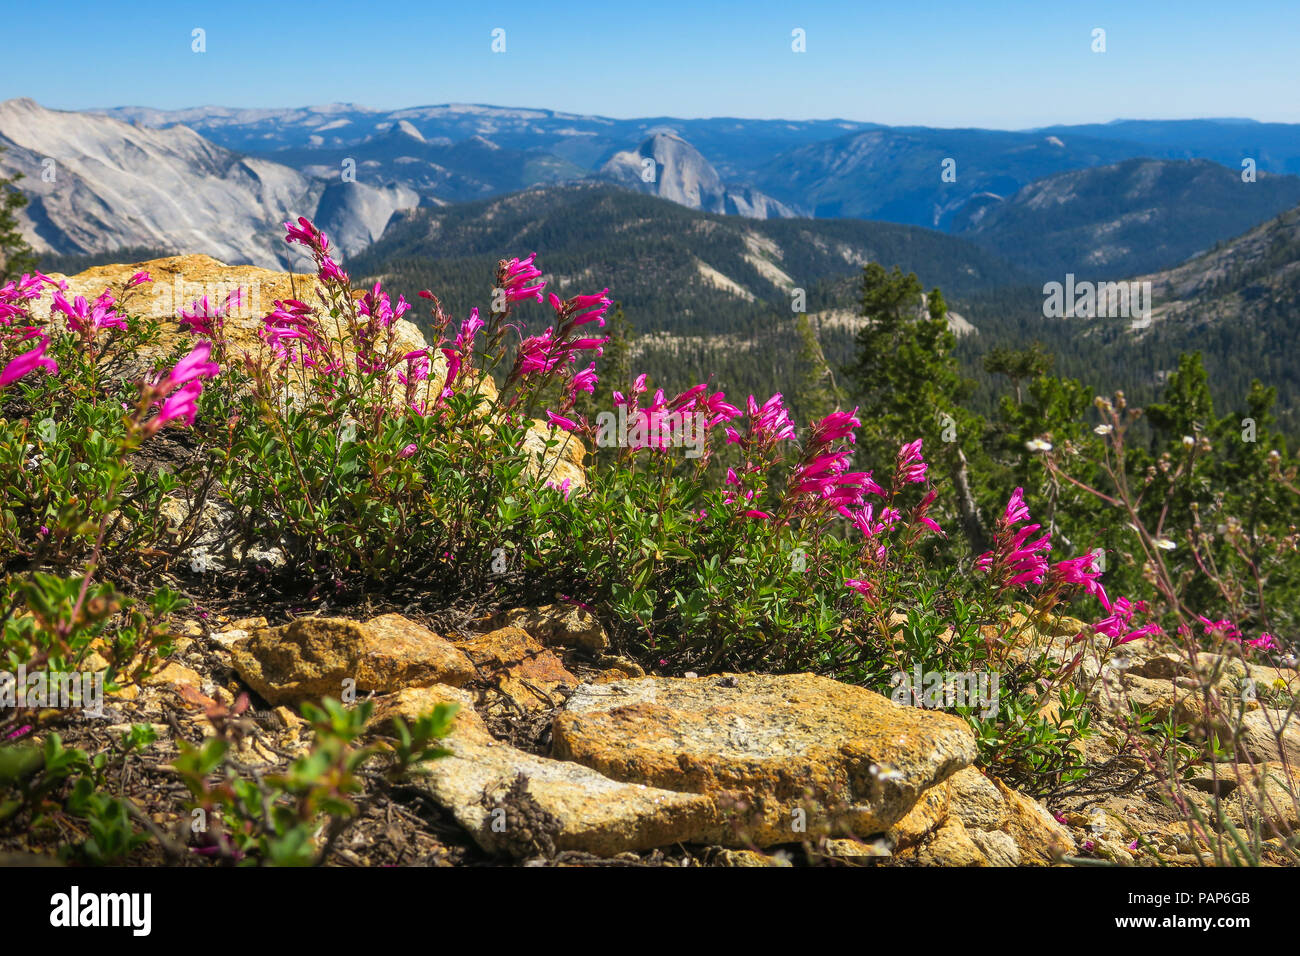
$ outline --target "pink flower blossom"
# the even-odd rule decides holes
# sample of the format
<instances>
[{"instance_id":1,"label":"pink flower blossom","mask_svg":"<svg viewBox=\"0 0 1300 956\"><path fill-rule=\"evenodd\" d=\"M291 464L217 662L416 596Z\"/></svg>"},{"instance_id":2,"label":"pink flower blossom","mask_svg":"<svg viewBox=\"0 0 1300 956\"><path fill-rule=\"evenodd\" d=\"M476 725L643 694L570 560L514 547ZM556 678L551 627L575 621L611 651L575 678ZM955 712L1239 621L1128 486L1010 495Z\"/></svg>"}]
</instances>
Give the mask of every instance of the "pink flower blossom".
<instances>
[{"instance_id":1,"label":"pink flower blossom","mask_svg":"<svg viewBox=\"0 0 1300 956\"><path fill-rule=\"evenodd\" d=\"M860 579L849 579L844 582L845 586L856 591L865 597L871 598L873 590L873 585L868 581Z\"/></svg>"},{"instance_id":2,"label":"pink flower blossom","mask_svg":"<svg viewBox=\"0 0 1300 956\"><path fill-rule=\"evenodd\" d=\"M913 520L921 524L942 537L946 537L938 523L927 515L927 511L937 498L937 491L931 489L924 497L913 512Z\"/></svg>"},{"instance_id":3,"label":"pink flower blossom","mask_svg":"<svg viewBox=\"0 0 1300 956\"><path fill-rule=\"evenodd\" d=\"M1248 642L1249 646L1256 649L1268 651L1275 651L1281 649L1275 638L1270 632L1261 632L1260 636Z\"/></svg>"},{"instance_id":4,"label":"pink flower blossom","mask_svg":"<svg viewBox=\"0 0 1300 956\"><path fill-rule=\"evenodd\" d=\"M564 357L562 347L552 338L552 329L547 329L544 333L524 339L521 343L516 358L516 365L521 376L541 373L548 374L560 364Z\"/></svg>"},{"instance_id":5,"label":"pink flower blossom","mask_svg":"<svg viewBox=\"0 0 1300 956\"><path fill-rule=\"evenodd\" d=\"M323 252L328 250L328 238L316 228L313 223L304 217L299 217L296 226L291 222L285 222L284 225L287 231L286 242L304 245L314 250L318 249Z\"/></svg>"},{"instance_id":6,"label":"pink flower blossom","mask_svg":"<svg viewBox=\"0 0 1300 956\"><path fill-rule=\"evenodd\" d=\"M541 271L534 266L536 252L523 259L513 258L507 262L503 260L499 269L500 281L499 285L504 294L507 303L528 299L534 299L539 302L543 301L544 282L529 284L542 275Z\"/></svg>"},{"instance_id":7,"label":"pink flower blossom","mask_svg":"<svg viewBox=\"0 0 1300 956\"><path fill-rule=\"evenodd\" d=\"M189 354L180 360L168 375L155 385L146 387L155 398L162 400L162 407L159 413L142 427L146 437L153 435L170 421L181 420L187 425L192 424L196 413L198 398L202 391L202 379L213 377L220 372L219 366L209 361L212 345L207 341L200 341Z\"/></svg>"},{"instance_id":8,"label":"pink flower blossom","mask_svg":"<svg viewBox=\"0 0 1300 956\"><path fill-rule=\"evenodd\" d=\"M547 418L551 425L559 428L567 432L576 431L579 427L578 423L569 418L558 415L554 412L548 409L546 412Z\"/></svg>"},{"instance_id":9,"label":"pink flower blossom","mask_svg":"<svg viewBox=\"0 0 1300 956\"><path fill-rule=\"evenodd\" d=\"M743 411L735 405L726 402L724 392L718 392L701 399L698 403L709 416L706 422L706 427L712 428L721 423L731 421L743 415Z\"/></svg>"},{"instance_id":10,"label":"pink flower blossom","mask_svg":"<svg viewBox=\"0 0 1300 956\"><path fill-rule=\"evenodd\" d=\"M1198 614L1198 619L1202 622L1204 633L1208 636L1213 637L1218 636L1237 643L1241 643L1241 634L1239 628L1229 619L1211 620Z\"/></svg>"},{"instance_id":11,"label":"pink flower blossom","mask_svg":"<svg viewBox=\"0 0 1300 956\"><path fill-rule=\"evenodd\" d=\"M1062 560L1052 565L1049 570L1049 578L1053 583L1063 585L1082 585L1087 593L1095 594L1100 586L1098 582L1100 571L1095 570L1096 554L1088 553L1077 557Z\"/></svg>"},{"instance_id":12,"label":"pink flower blossom","mask_svg":"<svg viewBox=\"0 0 1300 956\"><path fill-rule=\"evenodd\" d=\"M753 395L749 396L748 403L749 425L748 434L743 436L734 427L727 427L726 434L728 444L741 444L754 450L769 447L782 440L792 440L796 433L795 427L783 403L783 395L776 393L760 407Z\"/></svg>"},{"instance_id":13,"label":"pink flower blossom","mask_svg":"<svg viewBox=\"0 0 1300 956\"><path fill-rule=\"evenodd\" d=\"M1017 487L1013 492L1006 507L1002 520L1003 525L1010 526L1030 518L1030 513L1023 499L1023 488Z\"/></svg>"},{"instance_id":14,"label":"pink flower blossom","mask_svg":"<svg viewBox=\"0 0 1300 956\"><path fill-rule=\"evenodd\" d=\"M243 300L243 288L237 288L228 294L222 304L218 306L211 305L207 296L191 303L189 307L178 312L179 322L193 333L212 339L218 336L224 324L224 320L231 310L239 307Z\"/></svg>"},{"instance_id":15,"label":"pink flower blossom","mask_svg":"<svg viewBox=\"0 0 1300 956\"><path fill-rule=\"evenodd\" d=\"M358 302L357 310L360 315L374 319L382 327L387 328L394 321L401 318L410 307L400 294L396 306L392 306L388 294L382 291L380 282L376 282L372 290L368 291Z\"/></svg>"},{"instance_id":16,"label":"pink flower blossom","mask_svg":"<svg viewBox=\"0 0 1300 956\"><path fill-rule=\"evenodd\" d=\"M188 355L179 360L167 377L158 383L157 389L165 395L175 389L196 380L213 377L219 373L220 369L218 365L209 361L212 347L210 342L198 342Z\"/></svg>"},{"instance_id":17,"label":"pink flower blossom","mask_svg":"<svg viewBox=\"0 0 1300 956\"><path fill-rule=\"evenodd\" d=\"M346 287L350 285L350 277L329 255L321 255L318 270L318 276L325 283Z\"/></svg>"},{"instance_id":18,"label":"pink flower blossom","mask_svg":"<svg viewBox=\"0 0 1300 956\"><path fill-rule=\"evenodd\" d=\"M406 362L406 371L397 373L398 380L405 385L415 382L427 380L430 372L430 364L427 350L416 350L406 354L402 360Z\"/></svg>"},{"instance_id":19,"label":"pink flower blossom","mask_svg":"<svg viewBox=\"0 0 1300 956\"><path fill-rule=\"evenodd\" d=\"M455 341L455 349L463 355L472 351L475 337L478 331L484 327L485 323L479 317L478 308L473 308L469 317L463 321Z\"/></svg>"},{"instance_id":20,"label":"pink flower blossom","mask_svg":"<svg viewBox=\"0 0 1300 956\"><path fill-rule=\"evenodd\" d=\"M810 437L810 445L830 445L836 441L846 440L852 445L856 440L854 430L862 425L857 416L857 407L850 413L837 411L830 414L814 425Z\"/></svg>"},{"instance_id":21,"label":"pink flower blossom","mask_svg":"<svg viewBox=\"0 0 1300 956\"><path fill-rule=\"evenodd\" d=\"M563 330L595 322L603 328L605 321L605 314L612 303L608 296L608 288L597 294L575 296L563 302L553 292L550 296L550 303L557 313L558 326Z\"/></svg>"},{"instance_id":22,"label":"pink flower blossom","mask_svg":"<svg viewBox=\"0 0 1300 956\"><path fill-rule=\"evenodd\" d=\"M105 290L92 305L82 296L77 296L73 303L69 303L60 290L53 294L52 311L58 311L65 315L68 328L82 338L93 338L96 333L104 329L126 330L127 326L125 319L114 310L116 300L109 291Z\"/></svg>"},{"instance_id":23,"label":"pink flower blossom","mask_svg":"<svg viewBox=\"0 0 1300 956\"><path fill-rule=\"evenodd\" d=\"M1137 609L1135 605L1124 597L1118 597L1112 601L1102 589L1097 595L1099 601L1108 613L1107 617L1093 625L1094 632L1110 638L1112 648L1162 631L1158 624L1152 623L1137 628L1133 627L1133 618Z\"/></svg>"},{"instance_id":24,"label":"pink flower blossom","mask_svg":"<svg viewBox=\"0 0 1300 956\"><path fill-rule=\"evenodd\" d=\"M308 367L324 367L327 350L326 345L313 308L298 300L277 300L273 312L264 317L259 335L270 345L281 361L298 362Z\"/></svg>"},{"instance_id":25,"label":"pink flower blossom","mask_svg":"<svg viewBox=\"0 0 1300 956\"><path fill-rule=\"evenodd\" d=\"M48 374L55 374L59 371L57 363L44 355L49 343L48 336L40 336L37 347L10 360L0 372L0 388L4 388L24 377L39 367L46 369Z\"/></svg>"},{"instance_id":26,"label":"pink flower blossom","mask_svg":"<svg viewBox=\"0 0 1300 956\"><path fill-rule=\"evenodd\" d=\"M923 483L926 478L926 472L927 466L921 455L922 439L918 439L910 443L904 444L900 449L897 456L897 474L899 482L912 483Z\"/></svg>"},{"instance_id":27,"label":"pink flower blossom","mask_svg":"<svg viewBox=\"0 0 1300 956\"><path fill-rule=\"evenodd\" d=\"M586 392L593 395L598 380L595 363L593 361L587 369L576 372L570 384L570 401L576 400L577 392Z\"/></svg>"},{"instance_id":28,"label":"pink flower blossom","mask_svg":"<svg viewBox=\"0 0 1300 956\"><path fill-rule=\"evenodd\" d=\"M1026 590L1030 583L1041 584L1049 568L1045 553L1051 550L1050 534L1046 533L1031 542L1030 537L1042 527L1036 523L1014 530L1014 524L1029 518L1029 512L1023 503L1023 489L1016 488L995 533L994 549L983 554L976 560L976 568L991 575L999 588L1019 587Z\"/></svg>"},{"instance_id":29,"label":"pink flower blossom","mask_svg":"<svg viewBox=\"0 0 1300 956\"><path fill-rule=\"evenodd\" d=\"M146 435L154 434L170 421L179 419L186 425L192 425L197 411L197 400L202 391L202 382L198 380L191 380L178 388L164 399L161 410L154 418L145 424L144 429Z\"/></svg>"}]
</instances>

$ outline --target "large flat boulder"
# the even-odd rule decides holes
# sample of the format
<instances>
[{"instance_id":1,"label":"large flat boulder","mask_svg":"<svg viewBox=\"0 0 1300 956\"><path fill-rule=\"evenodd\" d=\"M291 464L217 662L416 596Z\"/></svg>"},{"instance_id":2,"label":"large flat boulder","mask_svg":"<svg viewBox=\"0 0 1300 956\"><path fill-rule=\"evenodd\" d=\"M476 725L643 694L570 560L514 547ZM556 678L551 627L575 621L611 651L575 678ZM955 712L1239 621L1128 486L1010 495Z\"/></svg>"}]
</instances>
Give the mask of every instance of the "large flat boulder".
<instances>
[{"instance_id":1,"label":"large flat boulder","mask_svg":"<svg viewBox=\"0 0 1300 956\"><path fill-rule=\"evenodd\" d=\"M709 795L728 822L724 843L768 845L840 833L863 836L882 833L908 813L923 793L974 761L975 741L965 722L948 714L897 705L875 692L809 674L785 675L727 674L698 679L652 677L579 687L557 716L553 728L554 754L614 778L676 792Z\"/></svg>"}]
</instances>

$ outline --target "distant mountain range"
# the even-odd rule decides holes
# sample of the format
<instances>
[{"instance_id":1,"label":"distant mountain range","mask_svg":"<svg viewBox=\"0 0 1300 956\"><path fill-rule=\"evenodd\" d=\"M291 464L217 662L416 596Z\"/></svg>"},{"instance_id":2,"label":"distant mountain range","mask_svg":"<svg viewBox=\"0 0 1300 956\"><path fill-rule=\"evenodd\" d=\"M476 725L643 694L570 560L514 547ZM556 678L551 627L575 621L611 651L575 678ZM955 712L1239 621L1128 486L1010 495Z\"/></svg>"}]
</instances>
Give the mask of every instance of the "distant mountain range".
<instances>
[{"instance_id":1,"label":"distant mountain range","mask_svg":"<svg viewBox=\"0 0 1300 956\"><path fill-rule=\"evenodd\" d=\"M1183 350L1202 349L1218 396L1237 400L1255 375L1279 388L1284 426L1300 435L1300 374L1294 362L1300 331L1300 127L1233 120L1137 121L1012 132L889 127L845 121L610 119L545 111L459 105L383 111L344 106L283 110L198 109L174 112L129 108L83 113L48 110L24 98L0 104L0 173L23 172L20 188L32 199L21 224L37 250L47 254L137 257L140 248L208 253L225 260L281 267L304 264L280 238L283 219L308 214L331 235L356 279L382 277L398 291L435 290L456 315L483 303L498 258L537 251L554 289L565 295L609 286L642 337L639 357L666 383L722 368L731 387L759 390L793 371L791 305L800 292L833 364L851 354L859 268L869 260L917 272L926 287L939 285L959 314L950 316L968 372L980 380L980 356L990 347L1042 339L1058 356L1058 370L1149 401ZM1069 274L1095 281L1136 277L1153 285L1154 321L1144 331L1114 320L1045 320L1042 289ZM1255 180L1242 176L1242 159L1254 160ZM989 402L995 385L979 381Z\"/></svg>"},{"instance_id":2,"label":"distant mountain range","mask_svg":"<svg viewBox=\"0 0 1300 956\"><path fill-rule=\"evenodd\" d=\"M269 153L289 148L339 147L359 144L404 122L428 141L457 142L478 135L505 149L548 152L588 171L596 168L616 151L634 146L659 131L671 131L693 144L729 179L777 152L877 126L873 124L840 120L789 121L785 120L715 119L686 120L668 117L620 119L544 110L461 104L382 110L346 104L330 104L316 107L276 109L237 109L210 106L166 111L142 107L121 107L97 111L154 128L182 123L226 148L251 153Z\"/></svg>"},{"instance_id":3,"label":"distant mountain range","mask_svg":"<svg viewBox=\"0 0 1300 956\"><path fill-rule=\"evenodd\" d=\"M1298 206L1176 267L1138 278L1152 283L1153 306L1150 327L1128 333L1129 342L1114 342L1110 354L1132 349L1152 357L1152 364L1161 370L1174 369L1179 352L1202 350L1213 389L1234 393L1236 408L1252 378L1278 389L1277 417L1285 433L1300 436L1300 306L1300 210Z\"/></svg>"},{"instance_id":4,"label":"distant mountain range","mask_svg":"<svg viewBox=\"0 0 1300 956\"><path fill-rule=\"evenodd\" d=\"M546 184L599 178L700 210L758 218L802 216L869 219L924 226L969 238L1004 259L1049 278L1065 270L1105 278L1171 266L1294 205L1299 194L1300 126L1239 120L1131 121L1017 131L896 127L842 120L796 121L656 117L620 119L541 110L458 104L385 110L334 104L296 109L233 109L210 106L172 112L125 106L100 112L151 129L191 128L220 147L290 168L324 188L354 174L358 185L414 192L423 206L470 201ZM1254 160L1258 181L1242 183L1242 160ZM409 193L390 192L395 208L408 208Z\"/></svg>"},{"instance_id":5,"label":"distant mountain range","mask_svg":"<svg viewBox=\"0 0 1300 956\"><path fill-rule=\"evenodd\" d=\"M446 146L479 136L505 151L548 155L585 172L595 172L617 152L635 149L658 133L672 134L693 146L729 184L754 187L793 207L820 217L873 218L943 229L967 200L983 192L1007 198L1031 182L1059 172L1117 163L1132 158L1207 159L1238 170L1243 159L1253 158L1259 170L1280 174L1300 174L1300 125L1233 120L1124 121L1020 131L894 127L844 120L802 121L655 117L620 119L543 110L455 104L384 111L341 103L309 108L252 110L208 107L171 111L126 106L102 112L153 127L184 124L227 149L261 155L290 151L333 150L367 144L401 127L429 142ZM533 184L514 177L494 185L499 193ZM955 161L955 182L941 181L944 159ZM307 157L295 151L293 166Z\"/></svg>"},{"instance_id":6,"label":"distant mountain range","mask_svg":"<svg viewBox=\"0 0 1300 956\"><path fill-rule=\"evenodd\" d=\"M1300 208L1294 208L1179 266L1141 278L1152 282L1156 305L1153 311L1153 328L1165 323L1193 324L1220 321L1247 323L1258 317L1262 309L1272 305L1285 304L1294 309L1300 301ZM1295 359L1294 351L1287 358Z\"/></svg>"}]
</instances>

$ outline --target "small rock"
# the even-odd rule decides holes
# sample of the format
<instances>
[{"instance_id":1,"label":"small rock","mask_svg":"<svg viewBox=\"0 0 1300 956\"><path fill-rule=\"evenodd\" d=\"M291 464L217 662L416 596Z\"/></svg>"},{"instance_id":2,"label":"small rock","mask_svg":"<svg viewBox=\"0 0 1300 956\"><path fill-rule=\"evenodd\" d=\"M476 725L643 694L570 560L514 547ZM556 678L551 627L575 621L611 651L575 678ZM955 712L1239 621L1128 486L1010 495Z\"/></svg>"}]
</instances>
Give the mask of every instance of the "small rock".
<instances>
[{"instance_id":1,"label":"small rock","mask_svg":"<svg viewBox=\"0 0 1300 956\"><path fill-rule=\"evenodd\" d=\"M479 670L494 681L494 689L507 696L519 707L527 711L557 706L563 698L559 690L576 687L581 681L566 669L561 659L519 627L504 627L458 645Z\"/></svg>"},{"instance_id":2,"label":"small rock","mask_svg":"<svg viewBox=\"0 0 1300 956\"><path fill-rule=\"evenodd\" d=\"M985 858L987 865L1007 867L1019 865L1021 861L1019 848L1015 840L1007 833L997 830L988 831L968 828L967 833Z\"/></svg>"},{"instance_id":3,"label":"small rock","mask_svg":"<svg viewBox=\"0 0 1300 956\"><path fill-rule=\"evenodd\" d=\"M356 691L393 692L409 686L427 686L438 683L460 686L476 676L468 657L448 641L400 615L388 614L364 623L342 618L303 618L281 627L259 629L250 637L231 646L235 670L250 687L273 705L342 694L345 680L354 680Z\"/></svg>"},{"instance_id":4,"label":"small rock","mask_svg":"<svg viewBox=\"0 0 1300 956\"><path fill-rule=\"evenodd\" d=\"M869 841L847 838L827 838L822 841L821 852L826 857L851 861L876 858L888 858L893 854L886 840L878 839Z\"/></svg>"},{"instance_id":5,"label":"small rock","mask_svg":"<svg viewBox=\"0 0 1300 956\"><path fill-rule=\"evenodd\" d=\"M965 826L994 831L1001 826L1006 816L1006 801L996 785L982 772L973 767L961 770L949 778L950 812L961 820Z\"/></svg>"},{"instance_id":6,"label":"small rock","mask_svg":"<svg viewBox=\"0 0 1300 956\"><path fill-rule=\"evenodd\" d=\"M282 705L274 708L273 712L284 730L297 730L306 726L307 722L290 708Z\"/></svg>"},{"instance_id":7,"label":"small rock","mask_svg":"<svg viewBox=\"0 0 1300 956\"><path fill-rule=\"evenodd\" d=\"M986 855L973 840L960 819L954 815L950 817L931 834L923 844L897 854L901 860L924 866L963 867L981 867L989 865Z\"/></svg>"},{"instance_id":8,"label":"small rock","mask_svg":"<svg viewBox=\"0 0 1300 956\"><path fill-rule=\"evenodd\" d=\"M925 791L909 812L888 831L887 838L895 848L907 848L918 844L946 820L950 811L950 787L952 780L971 771L967 768L959 772L947 781Z\"/></svg>"},{"instance_id":9,"label":"small rock","mask_svg":"<svg viewBox=\"0 0 1300 956\"><path fill-rule=\"evenodd\" d=\"M588 611L576 605L560 603L534 608L518 608L502 613L492 620L495 628L510 626L521 628L544 645L576 648L592 654L602 654L610 644L605 630L596 617Z\"/></svg>"},{"instance_id":10,"label":"small rock","mask_svg":"<svg viewBox=\"0 0 1300 956\"><path fill-rule=\"evenodd\" d=\"M144 684L148 686L154 686L174 684L187 684L196 689L200 688L204 679L195 671L176 662L169 662L160 670L144 679Z\"/></svg>"}]
</instances>

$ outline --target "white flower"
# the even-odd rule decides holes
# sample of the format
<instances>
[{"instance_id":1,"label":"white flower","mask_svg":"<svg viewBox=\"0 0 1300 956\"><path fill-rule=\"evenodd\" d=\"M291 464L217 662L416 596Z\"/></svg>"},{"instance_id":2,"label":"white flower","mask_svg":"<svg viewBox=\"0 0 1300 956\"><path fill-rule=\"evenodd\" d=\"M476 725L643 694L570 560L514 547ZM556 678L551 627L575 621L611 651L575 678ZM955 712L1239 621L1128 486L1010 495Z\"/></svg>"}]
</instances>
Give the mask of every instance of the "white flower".
<instances>
[{"instance_id":1,"label":"white flower","mask_svg":"<svg viewBox=\"0 0 1300 956\"><path fill-rule=\"evenodd\" d=\"M1157 548L1168 551L1174 550L1177 546L1175 542L1166 538L1158 538L1153 540L1153 543Z\"/></svg>"},{"instance_id":2,"label":"white flower","mask_svg":"<svg viewBox=\"0 0 1300 956\"><path fill-rule=\"evenodd\" d=\"M1192 448L1195 444L1195 439L1191 436L1186 435L1182 437L1182 443L1185 447Z\"/></svg>"},{"instance_id":3,"label":"white flower","mask_svg":"<svg viewBox=\"0 0 1300 956\"><path fill-rule=\"evenodd\" d=\"M1109 424L1102 424L1097 426L1093 429L1094 433L1105 436L1113 431L1113 426Z\"/></svg>"},{"instance_id":4,"label":"white flower","mask_svg":"<svg viewBox=\"0 0 1300 956\"><path fill-rule=\"evenodd\" d=\"M1045 440L1036 438L1026 442L1026 447L1031 451L1037 452L1042 451L1050 451L1053 447L1051 443Z\"/></svg>"}]
</instances>

